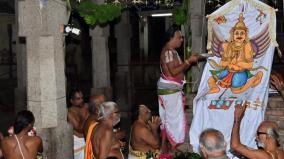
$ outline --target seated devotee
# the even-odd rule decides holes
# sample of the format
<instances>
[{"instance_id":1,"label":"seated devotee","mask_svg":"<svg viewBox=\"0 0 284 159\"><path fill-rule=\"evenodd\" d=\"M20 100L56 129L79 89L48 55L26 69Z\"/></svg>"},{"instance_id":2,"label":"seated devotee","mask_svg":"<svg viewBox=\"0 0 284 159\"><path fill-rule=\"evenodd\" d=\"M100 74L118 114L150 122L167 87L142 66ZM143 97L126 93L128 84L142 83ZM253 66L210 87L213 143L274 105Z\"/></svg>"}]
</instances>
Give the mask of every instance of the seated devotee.
<instances>
[{"instance_id":1,"label":"seated devotee","mask_svg":"<svg viewBox=\"0 0 284 159\"><path fill-rule=\"evenodd\" d=\"M13 125L14 131L14 135L6 137L1 141L1 145L4 157L4 158L9 159L36 159L37 157L38 152L42 152L43 149L42 140L40 137L36 136L29 136L28 133L32 130L35 120L33 113L27 110L23 110L17 114L15 121Z\"/></svg>"},{"instance_id":2,"label":"seated devotee","mask_svg":"<svg viewBox=\"0 0 284 159\"><path fill-rule=\"evenodd\" d=\"M128 159L146 159L146 153L150 151L157 154L159 153L160 143L158 131L161 124L161 121L159 117L155 116L154 115L151 119L151 112L149 108L147 106L143 105L139 105L138 110L138 118L133 124L131 130L129 145L129 152Z\"/></svg>"},{"instance_id":3,"label":"seated devotee","mask_svg":"<svg viewBox=\"0 0 284 159\"><path fill-rule=\"evenodd\" d=\"M94 94L96 95L92 95L89 100L89 105L93 105L96 110L97 115L98 113L99 107L102 103L106 101L106 98L104 94ZM92 111L90 107L89 109L91 111Z\"/></svg>"},{"instance_id":4,"label":"seated devotee","mask_svg":"<svg viewBox=\"0 0 284 159\"><path fill-rule=\"evenodd\" d=\"M73 129L73 135L74 147L73 145L74 151L74 159L82 159L84 158L85 138L84 140L83 127L85 122L89 115L89 112L88 107L86 103L84 103L82 91L76 88L74 88L70 91L69 96L69 100L71 104L71 107L68 108L68 114L67 118L69 123L72 125Z\"/></svg>"},{"instance_id":5,"label":"seated devotee","mask_svg":"<svg viewBox=\"0 0 284 159\"><path fill-rule=\"evenodd\" d=\"M219 131L215 129L210 129L212 128L204 130L200 135L199 140L199 141L201 153L203 155L204 159L229 159L226 154L226 147L227 145L224 138L223 134Z\"/></svg>"},{"instance_id":6,"label":"seated devotee","mask_svg":"<svg viewBox=\"0 0 284 159\"><path fill-rule=\"evenodd\" d=\"M83 131L84 129L84 134L85 140L88 133L90 126L94 124L96 122L97 122L99 106L104 102L105 102L105 96L102 94L98 94L100 95L93 95L90 97L89 104L89 115L84 124Z\"/></svg>"},{"instance_id":7,"label":"seated devotee","mask_svg":"<svg viewBox=\"0 0 284 159\"><path fill-rule=\"evenodd\" d=\"M239 134L241 122L248 104L246 101L243 105L239 105L235 107L234 118L234 122L231 135L231 148L238 153L248 158L259 159L284 159L284 152L279 147L279 139L278 126L275 122L269 121L263 121L259 126L256 133L256 139L257 145L260 149L252 149L247 147L240 142L240 134Z\"/></svg>"},{"instance_id":8,"label":"seated devotee","mask_svg":"<svg viewBox=\"0 0 284 159\"><path fill-rule=\"evenodd\" d=\"M90 124L95 120L97 120L98 112L100 106L104 101L105 103L106 97L102 94L91 95L89 102L89 108L90 114L86 121L84 125L84 136L86 139L86 135ZM117 139L121 140L125 138L126 134L126 132L125 131L120 129L119 125L120 121L117 125L115 125L113 130Z\"/></svg>"},{"instance_id":9,"label":"seated devotee","mask_svg":"<svg viewBox=\"0 0 284 159\"><path fill-rule=\"evenodd\" d=\"M120 114L117 103L108 101L110 102L106 102L102 103L99 109L98 119L98 123L93 130L92 138L92 146L93 154L96 159L104 159L108 157L117 157L118 159L122 159L123 157L122 152L121 154L120 147L121 145L119 141L115 136L113 130L113 126L117 124L120 120Z\"/></svg>"}]
</instances>

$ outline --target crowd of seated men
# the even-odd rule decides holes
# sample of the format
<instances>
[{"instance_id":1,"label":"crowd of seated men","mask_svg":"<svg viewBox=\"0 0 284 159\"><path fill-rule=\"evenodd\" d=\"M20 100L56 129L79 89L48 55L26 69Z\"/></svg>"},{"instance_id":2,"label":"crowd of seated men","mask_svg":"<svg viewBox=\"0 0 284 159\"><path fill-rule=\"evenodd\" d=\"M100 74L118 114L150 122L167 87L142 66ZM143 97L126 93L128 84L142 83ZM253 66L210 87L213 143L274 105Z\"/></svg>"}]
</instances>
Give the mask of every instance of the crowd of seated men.
<instances>
[{"instance_id":1,"label":"crowd of seated men","mask_svg":"<svg viewBox=\"0 0 284 159\"><path fill-rule=\"evenodd\" d=\"M76 89L69 98L71 105L68 109L68 122L73 126L74 134L77 138L83 138L84 142L83 155L76 155L74 150L74 158L91 159L95 158L98 159L114 158L121 159L125 158L134 159L147 159L147 152L152 152L157 155L161 153L160 134L159 130L161 122L160 117L151 115L151 111L145 104L138 105L136 109L135 120L132 125L129 134L129 143L126 147L126 143L121 141L127 136L125 131L115 127L120 121L120 115L119 106L114 102L106 100L105 96L101 94L92 96L88 104L84 103L81 90ZM223 134L218 130L211 128L204 130L200 135L199 139L200 149L200 153L204 159L226 159L230 158L226 154L228 144L230 144L231 152L237 155L253 159L284 159L284 153L280 146L279 128L276 122L268 121L263 121L259 126L256 133L256 142L258 149L253 149L248 147L241 143L240 136L240 126L248 104L249 103L245 102L241 105L235 106L234 117L234 121L231 133L231 139L230 143L226 143ZM23 110L18 113L12 127L13 129L9 136L5 137L0 133L1 148L0 151L0 158L13 159L31 159L40 158L39 153L43 152L43 146L41 138L33 131L35 120L33 113L27 110ZM283 81L276 76L272 76L271 83L282 93L284 89ZM128 147L128 155L122 153L121 148Z\"/></svg>"}]
</instances>

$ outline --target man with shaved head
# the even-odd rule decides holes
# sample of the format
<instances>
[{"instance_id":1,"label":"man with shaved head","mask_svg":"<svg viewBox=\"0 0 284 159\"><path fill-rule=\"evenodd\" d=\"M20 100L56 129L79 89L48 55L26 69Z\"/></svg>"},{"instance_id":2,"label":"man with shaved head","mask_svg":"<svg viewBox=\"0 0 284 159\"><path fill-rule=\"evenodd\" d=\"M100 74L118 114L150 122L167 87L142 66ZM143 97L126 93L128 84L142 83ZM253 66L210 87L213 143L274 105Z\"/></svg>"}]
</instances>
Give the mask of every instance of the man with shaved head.
<instances>
[{"instance_id":1,"label":"man with shaved head","mask_svg":"<svg viewBox=\"0 0 284 159\"><path fill-rule=\"evenodd\" d=\"M90 114L85 122L84 127L84 134L85 140L88 132L89 131L91 131L91 129L89 130L90 125L93 125L91 124L97 121L99 107L104 101L105 103L105 96L102 94L98 94L96 95L92 95L89 100L89 110Z\"/></svg>"},{"instance_id":2,"label":"man with shaved head","mask_svg":"<svg viewBox=\"0 0 284 159\"><path fill-rule=\"evenodd\" d=\"M94 105L95 107L99 107L102 103L106 101L106 98L104 94L94 94L96 95L92 95L90 98L89 103L90 105Z\"/></svg>"},{"instance_id":3,"label":"man with shaved head","mask_svg":"<svg viewBox=\"0 0 284 159\"><path fill-rule=\"evenodd\" d=\"M207 129L202 132L199 138L200 149L202 154L205 159L229 159L226 155L226 143L223 134L219 131L215 129L209 128L211 129Z\"/></svg>"},{"instance_id":4,"label":"man with shaved head","mask_svg":"<svg viewBox=\"0 0 284 159\"><path fill-rule=\"evenodd\" d=\"M240 135L239 133L241 121L244 115L246 108L248 104L246 101L243 106L239 105L235 107L234 118L234 122L231 137L231 148L235 151L244 156L248 158L259 159L284 159L284 154L283 150L279 148L279 139L278 126L275 122L269 121L264 121L260 124L256 133L256 139L257 145L260 149L252 149L247 147L240 142Z\"/></svg>"}]
</instances>

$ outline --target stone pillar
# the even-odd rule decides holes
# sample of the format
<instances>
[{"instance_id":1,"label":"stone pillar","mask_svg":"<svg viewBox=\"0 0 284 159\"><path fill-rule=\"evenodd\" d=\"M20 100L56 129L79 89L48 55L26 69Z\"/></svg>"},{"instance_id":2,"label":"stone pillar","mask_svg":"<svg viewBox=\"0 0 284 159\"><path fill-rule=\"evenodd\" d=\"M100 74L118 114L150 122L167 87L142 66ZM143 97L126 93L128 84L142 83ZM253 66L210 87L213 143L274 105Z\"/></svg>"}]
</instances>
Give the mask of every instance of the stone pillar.
<instances>
[{"instance_id":1,"label":"stone pillar","mask_svg":"<svg viewBox=\"0 0 284 159\"><path fill-rule=\"evenodd\" d=\"M143 36L143 40L144 56L144 60L147 61L149 53L148 50L149 52L148 46L149 48L148 41L149 43L148 36L149 32L148 25L148 18L146 15L143 19L143 24L144 22L143 29L143 34L142 38Z\"/></svg>"},{"instance_id":2,"label":"stone pillar","mask_svg":"<svg viewBox=\"0 0 284 159\"><path fill-rule=\"evenodd\" d=\"M108 42L109 30L109 26L102 27L98 26L97 25L94 29L90 30L90 34L92 38L92 43L91 41L92 49L92 71L93 83L92 94L100 93L104 93L110 100L112 97L112 91L110 81L110 75L109 54Z\"/></svg>"},{"instance_id":3,"label":"stone pillar","mask_svg":"<svg viewBox=\"0 0 284 159\"><path fill-rule=\"evenodd\" d=\"M108 43L109 31L109 26L102 27L98 25L96 25L94 29L90 29L90 35L92 39L91 43L92 51L92 85L91 94L98 94L102 93L107 96L107 99L110 100L112 99L112 89L110 81L110 74L109 53ZM105 0L90 0L94 3L99 4L103 4Z\"/></svg>"},{"instance_id":4,"label":"stone pillar","mask_svg":"<svg viewBox=\"0 0 284 159\"><path fill-rule=\"evenodd\" d=\"M192 35L192 52L198 53L202 53L205 52L205 45L206 41L205 37L206 33L205 31L207 27L205 13L205 3L204 1L196 0L190 0L190 4L189 8L190 14L191 31ZM204 61L203 63L199 63L198 66L195 66L191 68L192 70L192 74L195 76L192 76L193 87L192 90L193 92L197 92L198 87L200 82L203 70L204 65Z\"/></svg>"},{"instance_id":5,"label":"stone pillar","mask_svg":"<svg viewBox=\"0 0 284 159\"><path fill-rule=\"evenodd\" d=\"M67 122L66 92L65 88L64 59L64 37L59 30L60 26L68 21L67 16L66 1L52 0L45 1L39 0L23 0L18 2L18 15L19 29L18 34L22 37L26 37L26 58L27 72L26 76L27 84L27 108L33 112L35 116L35 123L39 136L43 138L44 154L44 158L57 159L69 159L73 158L73 132L71 127Z\"/></svg>"},{"instance_id":6,"label":"stone pillar","mask_svg":"<svg viewBox=\"0 0 284 159\"><path fill-rule=\"evenodd\" d=\"M144 59L145 62L148 58L148 17L145 15L140 17L141 19L139 23L139 37L140 37L139 39L140 59Z\"/></svg>"},{"instance_id":7,"label":"stone pillar","mask_svg":"<svg viewBox=\"0 0 284 159\"><path fill-rule=\"evenodd\" d=\"M20 112L18 111L23 110L27 109L27 102L26 81L26 56L26 39L21 37L17 38L18 33L18 29L19 23L18 25L18 20L15 20L15 24L16 36L16 49L17 69L17 89L16 87L14 91L15 97L15 113ZM17 0L13 0L15 1L15 16L18 17L18 5Z\"/></svg>"},{"instance_id":8,"label":"stone pillar","mask_svg":"<svg viewBox=\"0 0 284 159\"><path fill-rule=\"evenodd\" d=\"M15 97L15 113L19 112L19 111L27 109L27 101L26 80L26 49L25 38L20 38L20 40L16 40L16 48L17 66L17 89L16 87L14 91Z\"/></svg>"},{"instance_id":9,"label":"stone pillar","mask_svg":"<svg viewBox=\"0 0 284 159\"><path fill-rule=\"evenodd\" d=\"M127 115L123 113L125 112L129 112L131 109L131 104L132 106L131 99L130 70L131 45L131 26L129 18L129 13L130 12L126 11L122 14L120 21L115 27L115 34L117 41L117 71L115 75L115 101L117 102L120 107L121 111L123 112L122 115Z\"/></svg>"}]
</instances>

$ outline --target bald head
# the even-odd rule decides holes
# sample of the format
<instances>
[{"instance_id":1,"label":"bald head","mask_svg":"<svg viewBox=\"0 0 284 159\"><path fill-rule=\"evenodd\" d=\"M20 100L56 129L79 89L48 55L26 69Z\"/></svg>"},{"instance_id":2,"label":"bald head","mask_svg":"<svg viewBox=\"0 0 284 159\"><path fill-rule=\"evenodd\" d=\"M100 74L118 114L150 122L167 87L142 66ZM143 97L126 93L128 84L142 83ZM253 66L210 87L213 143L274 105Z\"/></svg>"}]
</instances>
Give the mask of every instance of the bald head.
<instances>
[{"instance_id":1,"label":"bald head","mask_svg":"<svg viewBox=\"0 0 284 159\"><path fill-rule=\"evenodd\" d=\"M98 94L96 95L92 95L90 98L89 103L90 107L88 108L90 108L90 112L92 113L96 113L99 108L100 105L104 102L105 102L105 96L102 94Z\"/></svg>"},{"instance_id":2,"label":"bald head","mask_svg":"<svg viewBox=\"0 0 284 159\"><path fill-rule=\"evenodd\" d=\"M141 118L146 121L150 120L151 118L151 111L146 105L142 104L140 105L139 106L139 111L138 109L139 115L138 113L139 118Z\"/></svg>"},{"instance_id":3,"label":"bald head","mask_svg":"<svg viewBox=\"0 0 284 159\"><path fill-rule=\"evenodd\" d=\"M278 129L278 126L276 122L270 121L265 121L261 122L261 123L259 127L260 128L269 128L267 127L271 128Z\"/></svg>"},{"instance_id":4,"label":"bald head","mask_svg":"<svg viewBox=\"0 0 284 159\"><path fill-rule=\"evenodd\" d=\"M150 110L146 105L142 104L140 105L139 106L139 111L145 111L152 112Z\"/></svg>"},{"instance_id":5,"label":"bald head","mask_svg":"<svg viewBox=\"0 0 284 159\"><path fill-rule=\"evenodd\" d=\"M221 152L225 152L226 148L226 143L223 134L219 131L215 129L205 129L201 134L199 138L200 147L205 149L208 153Z\"/></svg>"},{"instance_id":6,"label":"bald head","mask_svg":"<svg viewBox=\"0 0 284 159\"><path fill-rule=\"evenodd\" d=\"M92 95L90 98L90 102L96 104L94 105L99 105L103 103L104 101L105 103L105 96L102 94L98 94L96 95Z\"/></svg>"},{"instance_id":7,"label":"bald head","mask_svg":"<svg viewBox=\"0 0 284 159\"><path fill-rule=\"evenodd\" d=\"M272 121L264 121L259 125L258 130L258 132L266 132L267 134L268 135L272 137L277 143L278 145L279 143L279 132L277 123Z\"/></svg>"}]
</instances>

